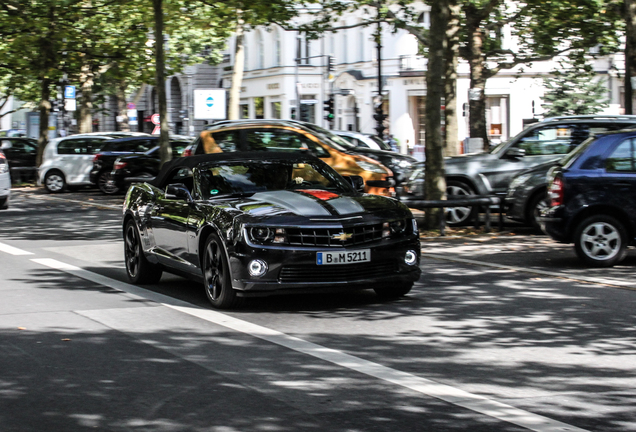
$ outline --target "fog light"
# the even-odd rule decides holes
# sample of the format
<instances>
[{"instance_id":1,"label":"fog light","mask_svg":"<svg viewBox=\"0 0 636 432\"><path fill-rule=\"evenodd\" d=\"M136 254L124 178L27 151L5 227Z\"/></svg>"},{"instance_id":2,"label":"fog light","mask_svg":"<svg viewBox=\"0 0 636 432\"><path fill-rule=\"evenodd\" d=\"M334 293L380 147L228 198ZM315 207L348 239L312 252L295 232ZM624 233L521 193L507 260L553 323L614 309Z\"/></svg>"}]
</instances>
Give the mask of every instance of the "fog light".
<instances>
[{"instance_id":1,"label":"fog light","mask_svg":"<svg viewBox=\"0 0 636 432\"><path fill-rule=\"evenodd\" d=\"M405 257L405 263L408 265L415 265L417 262L417 255L415 251L410 250L406 252Z\"/></svg>"},{"instance_id":2,"label":"fog light","mask_svg":"<svg viewBox=\"0 0 636 432\"><path fill-rule=\"evenodd\" d=\"M264 261L260 260L253 260L249 263L248 268L249 274L253 277L261 277L267 272L268 268L267 264Z\"/></svg>"}]
</instances>

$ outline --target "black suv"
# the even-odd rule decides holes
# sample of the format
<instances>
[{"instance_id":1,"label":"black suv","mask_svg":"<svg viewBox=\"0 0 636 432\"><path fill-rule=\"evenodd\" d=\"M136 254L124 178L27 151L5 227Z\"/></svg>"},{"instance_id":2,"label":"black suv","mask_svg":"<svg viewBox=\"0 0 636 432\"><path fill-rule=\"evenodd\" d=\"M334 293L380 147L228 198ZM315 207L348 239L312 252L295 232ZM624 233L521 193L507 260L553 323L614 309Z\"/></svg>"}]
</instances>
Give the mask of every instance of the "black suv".
<instances>
[{"instance_id":1,"label":"black suv","mask_svg":"<svg viewBox=\"0 0 636 432\"><path fill-rule=\"evenodd\" d=\"M90 173L90 181L98 186L101 191L106 194L115 194L120 190L113 182L109 182L112 169L115 161L118 157L126 155L144 153L158 146L159 137L149 136L143 136L141 137L131 137L123 138L107 141L93 158L93 167Z\"/></svg>"},{"instance_id":2,"label":"black suv","mask_svg":"<svg viewBox=\"0 0 636 432\"><path fill-rule=\"evenodd\" d=\"M530 126L511 139L493 148L487 152L462 155L445 159L445 170L448 195L505 194L514 176L522 171L550 162L555 162L574 149L593 133L622 129L628 127L636 127L636 116L588 115L590 116L569 116L549 118ZM416 165L410 178L405 185L404 190L410 196L424 196L424 162ZM461 225L471 220L475 210L467 207L454 210L447 214L447 224L452 225Z\"/></svg>"},{"instance_id":3,"label":"black suv","mask_svg":"<svg viewBox=\"0 0 636 432\"><path fill-rule=\"evenodd\" d=\"M619 263L625 256L627 246L635 244L636 234L636 129L627 131L609 132L589 139L550 170L548 174L548 190L550 206L542 211L538 219L543 230L557 241L574 244L578 257L588 265L599 267L608 267Z\"/></svg>"}]
</instances>

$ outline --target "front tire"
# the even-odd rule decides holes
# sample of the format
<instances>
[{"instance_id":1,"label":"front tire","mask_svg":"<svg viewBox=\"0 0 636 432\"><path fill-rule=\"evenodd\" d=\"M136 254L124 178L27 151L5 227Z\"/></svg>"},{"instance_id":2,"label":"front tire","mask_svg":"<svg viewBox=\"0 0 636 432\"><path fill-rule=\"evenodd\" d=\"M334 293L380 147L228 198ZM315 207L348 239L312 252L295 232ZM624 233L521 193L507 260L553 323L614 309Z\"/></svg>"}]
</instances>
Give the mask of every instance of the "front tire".
<instances>
[{"instance_id":1,"label":"front tire","mask_svg":"<svg viewBox=\"0 0 636 432\"><path fill-rule=\"evenodd\" d=\"M539 232L541 231L540 225L537 219L539 217L542 210L548 207L547 198L547 191L542 191L533 197L530 201L527 208L526 220L528 225L532 227Z\"/></svg>"},{"instance_id":2,"label":"front tire","mask_svg":"<svg viewBox=\"0 0 636 432\"><path fill-rule=\"evenodd\" d=\"M46 190L50 193L59 193L64 192L67 188L67 184L64 176L62 172L55 170L47 173L44 180L44 186Z\"/></svg>"},{"instance_id":3,"label":"front tire","mask_svg":"<svg viewBox=\"0 0 636 432\"><path fill-rule=\"evenodd\" d=\"M134 221L130 220L127 224L124 232L125 254L125 262L128 279L135 284L153 284L159 282L162 275L162 271L161 267L148 261L144 254L138 229Z\"/></svg>"},{"instance_id":4,"label":"front tire","mask_svg":"<svg viewBox=\"0 0 636 432\"><path fill-rule=\"evenodd\" d=\"M610 267L615 265L622 261L626 255L627 243L627 234L623 224L613 217L606 215L596 215L587 218L580 223L575 230L574 238L575 250L578 257L589 266L598 267Z\"/></svg>"},{"instance_id":5,"label":"front tire","mask_svg":"<svg viewBox=\"0 0 636 432\"><path fill-rule=\"evenodd\" d=\"M215 308L226 309L238 306L242 302L242 298L237 297L236 292L232 287L231 282L231 276L223 245L219 237L213 233L207 239L203 250L202 265L205 292L208 299Z\"/></svg>"},{"instance_id":6,"label":"front tire","mask_svg":"<svg viewBox=\"0 0 636 432\"><path fill-rule=\"evenodd\" d=\"M409 283L405 283L394 286L389 286L377 287L373 289L379 297L384 298L398 298L407 295L411 290L414 284L413 281Z\"/></svg>"},{"instance_id":7,"label":"front tire","mask_svg":"<svg viewBox=\"0 0 636 432\"><path fill-rule=\"evenodd\" d=\"M450 207L446 208L446 224L449 226L465 226L476 216L478 209L475 207L467 206L465 207ZM448 197L453 196L460 198L466 198L475 194L473 190L468 184L461 181L453 180L447 181L446 193Z\"/></svg>"}]
</instances>

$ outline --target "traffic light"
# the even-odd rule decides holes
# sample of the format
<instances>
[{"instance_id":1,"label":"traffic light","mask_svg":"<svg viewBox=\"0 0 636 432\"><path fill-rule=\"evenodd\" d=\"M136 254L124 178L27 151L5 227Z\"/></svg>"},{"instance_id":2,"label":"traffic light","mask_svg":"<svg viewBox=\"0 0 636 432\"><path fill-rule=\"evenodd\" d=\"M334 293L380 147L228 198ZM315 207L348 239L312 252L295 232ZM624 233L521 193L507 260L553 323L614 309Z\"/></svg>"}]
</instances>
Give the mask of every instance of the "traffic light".
<instances>
[{"instance_id":1,"label":"traffic light","mask_svg":"<svg viewBox=\"0 0 636 432\"><path fill-rule=\"evenodd\" d=\"M293 106L290 110L290 116L292 120L295 120L296 118L296 108L294 107Z\"/></svg>"},{"instance_id":2,"label":"traffic light","mask_svg":"<svg viewBox=\"0 0 636 432\"><path fill-rule=\"evenodd\" d=\"M300 106L300 120L305 122L309 122L310 118L309 112L310 106L310 105L301 103Z\"/></svg>"},{"instance_id":3,"label":"traffic light","mask_svg":"<svg viewBox=\"0 0 636 432\"><path fill-rule=\"evenodd\" d=\"M335 58L332 56L327 56L327 70L328 72L332 72L334 69Z\"/></svg>"},{"instance_id":4,"label":"traffic light","mask_svg":"<svg viewBox=\"0 0 636 432\"><path fill-rule=\"evenodd\" d=\"M378 123L383 122L386 118L388 116L383 113L383 109L381 104L378 104L375 108L375 112L373 116L373 117Z\"/></svg>"},{"instance_id":5,"label":"traffic light","mask_svg":"<svg viewBox=\"0 0 636 432\"><path fill-rule=\"evenodd\" d=\"M333 121L335 116L334 113L334 96L330 95L328 99L324 101L325 120L332 121Z\"/></svg>"},{"instance_id":6,"label":"traffic light","mask_svg":"<svg viewBox=\"0 0 636 432\"><path fill-rule=\"evenodd\" d=\"M187 109L183 109L179 111L179 117L182 118L187 118L188 116L188 111Z\"/></svg>"}]
</instances>

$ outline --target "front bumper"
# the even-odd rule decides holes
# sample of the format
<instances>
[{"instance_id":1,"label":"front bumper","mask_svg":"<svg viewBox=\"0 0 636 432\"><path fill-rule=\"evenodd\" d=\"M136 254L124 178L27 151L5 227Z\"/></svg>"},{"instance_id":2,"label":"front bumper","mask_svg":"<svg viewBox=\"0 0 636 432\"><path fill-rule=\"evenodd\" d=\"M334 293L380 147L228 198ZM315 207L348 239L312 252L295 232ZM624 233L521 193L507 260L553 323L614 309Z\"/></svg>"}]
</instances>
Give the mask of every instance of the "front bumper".
<instances>
[{"instance_id":1,"label":"front bumper","mask_svg":"<svg viewBox=\"0 0 636 432\"><path fill-rule=\"evenodd\" d=\"M379 245L368 246L362 245L344 248L313 248L300 250L291 248L262 248L246 246L239 248L229 257L233 277L232 284L239 296L264 296L276 294L344 291L354 289L363 289L410 283L417 281L421 277L420 260L420 241L415 237L408 240L383 242ZM366 263L329 265L317 265L316 260L316 253L325 251L338 252L356 251L362 249L371 249L371 261ZM247 271L248 263L256 258L268 263L268 272L260 278L251 277ZM403 258L410 249L417 254L417 263L408 266Z\"/></svg>"}]
</instances>

